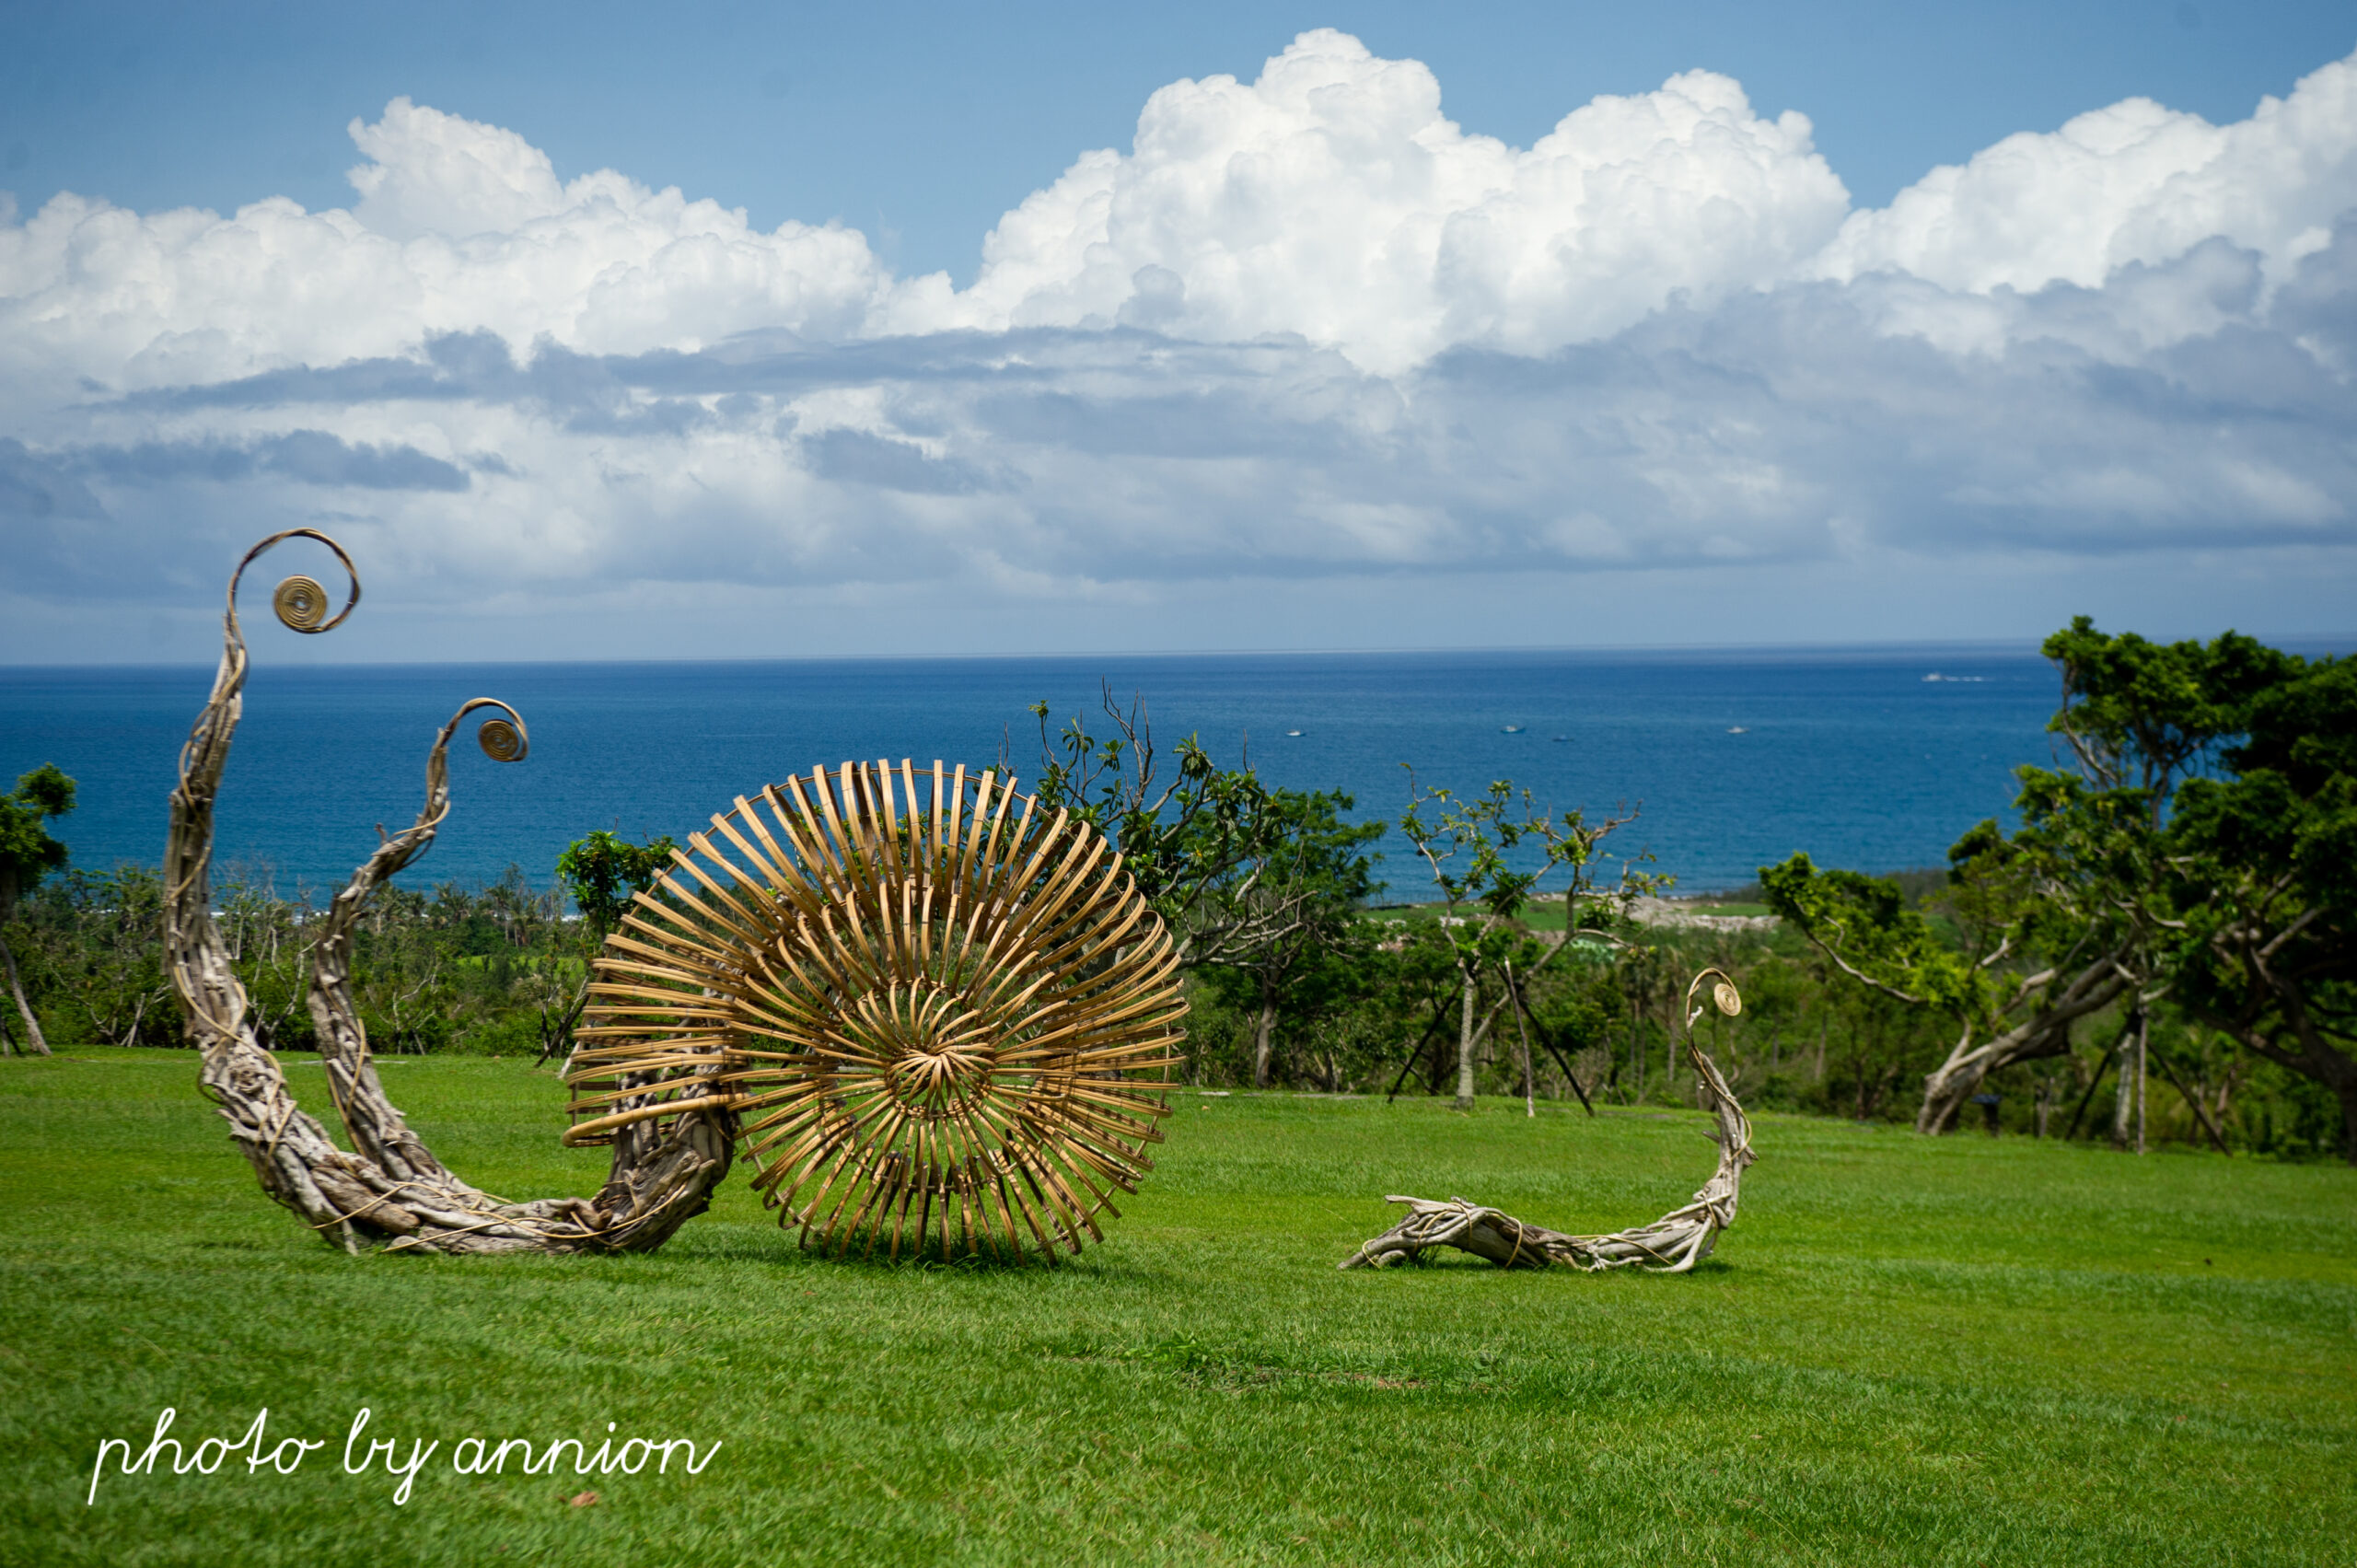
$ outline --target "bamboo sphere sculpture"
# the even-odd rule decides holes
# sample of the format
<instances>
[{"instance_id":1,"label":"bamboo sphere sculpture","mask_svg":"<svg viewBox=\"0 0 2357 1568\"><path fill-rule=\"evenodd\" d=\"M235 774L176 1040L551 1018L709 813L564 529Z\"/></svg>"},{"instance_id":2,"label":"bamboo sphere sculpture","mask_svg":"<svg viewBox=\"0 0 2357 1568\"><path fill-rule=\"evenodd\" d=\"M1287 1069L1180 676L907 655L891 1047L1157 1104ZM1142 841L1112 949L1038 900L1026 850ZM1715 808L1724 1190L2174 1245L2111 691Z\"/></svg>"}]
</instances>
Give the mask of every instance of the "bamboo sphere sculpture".
<instances>
[{"instance_id":1,"label":"bamboo sphere sculpture","mask_svg":"<svg viewBox=\"0 0 2357 1568\"><path fill-rule=\"evenodd\" d=\"M722 1104L737 1115L756 1188L807 1247L867 1255L1076 1253L1147 1169L1184 1037L1174 945L1103 835L1060 809L1051 817L993 772L917 771L907 761L812 770L714 817L607 940L567 1079L576 1090L567 1144L600 1142L641 1121Z\"/></svg>"}]
</instances>

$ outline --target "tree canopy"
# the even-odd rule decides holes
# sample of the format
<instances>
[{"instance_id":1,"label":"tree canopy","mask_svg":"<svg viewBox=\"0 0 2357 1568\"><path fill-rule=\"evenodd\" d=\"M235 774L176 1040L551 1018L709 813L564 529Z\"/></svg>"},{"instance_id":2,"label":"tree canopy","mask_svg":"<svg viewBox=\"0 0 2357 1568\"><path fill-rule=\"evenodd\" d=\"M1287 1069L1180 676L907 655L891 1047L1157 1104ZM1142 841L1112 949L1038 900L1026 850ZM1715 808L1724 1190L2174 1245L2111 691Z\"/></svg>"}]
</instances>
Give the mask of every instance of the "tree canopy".
<instances>
[{"instance_id":1,"label":"tree canopy","mask_svg":"<svg viewBox=\"0 0 2357 1568\"><path fill-rule=\"evenodd\" d=\"M1106 835L1171 934L1187 966L1237 962L1330 923L1373 889L1370 845L1384 830L1381 824L1351 824L1341 817L1354 802L1344 793L1271 790L1248 765L1222 769L1193 735L1178 743L1176 771L1164 772L1142 702L1121 710L1107 687L1100 703L1113 733L1100 740L1077 714L1051 733L1047 702L1031 705L1040 732L1041 767L1036 793L1042 805L1069 812Z\"/></svg>"},{"instance_id":2,"label":"tree canopy","mask_svg":"<svg viewBox=\"0 0 2357 1568\"><path fill-rule=\"evenodd\" d=\"M69 858L68 847L47 832L47 821L73 811L76 788L75 781L51 763L20 775L15 791L0 796L0 918L5 918L19 898L34 888L47 873L64 866Z\"/></svg>"},{"instance_id":3,"label":"tree canopy","mask_svg":"<svg viewBox=\"0 0 2357 1568\"><path fill-rule=\"evenodd\" d=\"M597 830L569 845L557 858L555 872L595 937L601 937L618 925L634 895L645 891L670 861L674 842L667 835L638 846L608 830Z\"/></svg>"},{"instance_id":4,"label":"tree canopy","mask_svg":"<svg viewBox=\"0 0 2357 1568\"><path fill-rule=\"evenodd\" d=\"M2177 916L2168 926L2176 1001L2252 1051L2325 1085L2343 1109L2347 1157L2357 1164L2357 662L2288 658L2249 704L2241 737L2223 751L2223 776L2192 780L2178 793L2165 843L2168 889Z\"/></svg>"}]
</instances>

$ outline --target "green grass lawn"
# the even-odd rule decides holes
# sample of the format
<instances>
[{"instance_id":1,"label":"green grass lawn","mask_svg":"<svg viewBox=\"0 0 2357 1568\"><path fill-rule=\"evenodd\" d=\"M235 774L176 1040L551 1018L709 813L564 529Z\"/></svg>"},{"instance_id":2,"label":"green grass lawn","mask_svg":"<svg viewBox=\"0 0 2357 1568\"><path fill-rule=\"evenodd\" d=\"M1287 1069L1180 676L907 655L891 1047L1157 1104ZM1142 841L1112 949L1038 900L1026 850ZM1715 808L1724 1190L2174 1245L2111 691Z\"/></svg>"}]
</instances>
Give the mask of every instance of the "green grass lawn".
<instances>
[{"instance_id":1,"label":"green grass lawn","mask_svg":"<svg viewBox=\"0 0 2357 1568\"><path fill-rule=\"evenodd\" d=\"M1686 1198L1714 1158L1694 1114L1582 1115L1487 1100L1469 1118L1427 1101L1181 1096L1160 1166L1104 1247L1059 1270L831 1265L799 1255L735 1179L717 1206L653 1258L483 1260L342 1256L265 1201L198 1095L188 1054L83 1051L50 1063L0 1062L1 1563L110 1564L1062 1562L2336 1563L2357 1556L2357 1172L2176 1154L2150 1156L1763 1116L1739 1224L1692 1276L1504 1272L1469 1261L1344 1275L1334 1263L1390 1222L1383 1193L1466 1194L1558 1228L1607 1229L1647 1220ZM391 1095L460 1173L510 1197L593 1191L603 1160L556 1147L558 1085L513 1058L388 1062ZM635 1434L724 1443L701 1475L459 1476L447 1461L462 1437L602 1440ZM167 1404L181 1438L239 1437L265 1404L273 1435L329 1439L296 1473L110 1477L83 1503L100 1438L145 1439ZM440 1442L403 1507L385 1474L343 1474L343 1435L363 1405L374 1437ZM324 1110L318 1067L297 1058L289 1075Z\"/></svg>"}]
</instances>

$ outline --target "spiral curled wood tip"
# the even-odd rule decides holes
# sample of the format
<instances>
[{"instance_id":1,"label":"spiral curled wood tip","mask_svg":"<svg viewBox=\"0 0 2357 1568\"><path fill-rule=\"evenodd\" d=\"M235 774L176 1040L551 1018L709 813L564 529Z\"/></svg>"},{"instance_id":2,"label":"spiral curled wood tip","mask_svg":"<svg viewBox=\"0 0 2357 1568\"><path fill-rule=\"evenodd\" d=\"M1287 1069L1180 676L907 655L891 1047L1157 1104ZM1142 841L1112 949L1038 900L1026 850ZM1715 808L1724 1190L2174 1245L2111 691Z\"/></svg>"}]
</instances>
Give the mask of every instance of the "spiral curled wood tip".
<instances>
[{"instance_id":1,"label":"spiral curled wood tip","mask_svg":"<svg viewBox=\"0 0 2357 1568\"><path fill-rule=\"evenodd\" d=\"M675 1116L664 1135L617 1139L610 1176L593 1202L565 1197L514 1204L468 1185L440 1163L381 1092L349 981L353 935L375 889L425 850L450 811L447 749L467 714L494 707L515 732L519 757L528 740L521 715L498 698L471 698L437 731L427 758L424 798L413 825L381 842L306 935L311 947L310 1006L328 1091L354 1147L339 1149L321 1123L296 1102L278 1060L262 1045L252 1009L211 910L209 881L215 804L239 717L250 659L236 608L242 575L261 553L291 536L310 538L330 550L353 581L343 610L308 630L331 631L356 607L361 588L350 556L328 535L300 528L268 536L240 558L227 583L221 657L212 691L181 749L165 853L165 946L172 984L184 1007L190 1040L202 1052L201 1080L267 1193L300 1215L315 1232L346 1247L445 1252L651 1251L707 1206L709 1194L731 1167L733 1124L720 1109Z\"/></svg>"},{"instance_id":2,"label":"spiral curled wood tip","mask_svg":"<svg viewBox=\"0 0 2357 1568\"><path fill-rule=\"evenodd\" d=\"M499 717L486 721L479 729L477 738L482 751L493 761L505 763L522 760L528 752L528 740L517 724Z\"/></svg>"},{"instance_id":3,"label":"spiral curled wood tip","mask_svg":"<svg viewBox=\"0 0 2357 1568\"><path fill-rule=\"evenodd\" d=\"M319 630L328 618L329 601L326 590L316 579L298 574L287 577L277 586L273 597L273 608L278 619L288 627L298 632L310 633Z\"/></svg>"},{"instance_id":4,"label":"spiral curled wood tip","mask_svg":"<svg viewBox=\"0 0 2357 1568\"><path fill-rule=\"evenodd\" d=\"M600 955L568 1081L576 1090L567 1144L603 1142L636 1123L716 1104L737 1114L756 1188L807 1247L874 1254L1076 1252L1148 1168L1184 1037L1175 946L1102 834L1060 809L1051 814L994 772L903 761L823 768L736 800L635 905Z\"/></svg>"}]
</instances>

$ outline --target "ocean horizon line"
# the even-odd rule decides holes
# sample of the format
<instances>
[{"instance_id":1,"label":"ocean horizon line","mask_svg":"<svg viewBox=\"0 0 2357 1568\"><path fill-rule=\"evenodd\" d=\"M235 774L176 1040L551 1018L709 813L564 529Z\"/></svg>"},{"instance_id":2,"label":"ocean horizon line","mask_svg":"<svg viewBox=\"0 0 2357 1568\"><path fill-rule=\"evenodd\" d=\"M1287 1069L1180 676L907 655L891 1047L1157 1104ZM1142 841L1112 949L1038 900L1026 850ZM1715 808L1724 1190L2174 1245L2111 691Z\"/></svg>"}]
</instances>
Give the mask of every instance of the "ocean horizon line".
<instances>
[{"instance_id":1,"label":"ocean horizon line","mask_svg":"<svg viewBox=\"0 0 2357 1568\"><path fill-rule=\"evenodd\" d=\"M1818 662L1914 656L2036 656L2043 638L1972 639L1535 645L1047 651L904 654L843 652L598 658L333 659L278 656L267 661L281 668L347 670L463 668L673 668L697 667L1072 663L1106 660L1129 661L1354 658L1628 658L1641 661L1741 658ZM0 676L14 672L199 670L214 668L215 659L0 662ZM2349 632L2266 635L2247 633L2284 651L2308 655L2357 653L2357 629Z\"/></svg>"}]
</instances>

